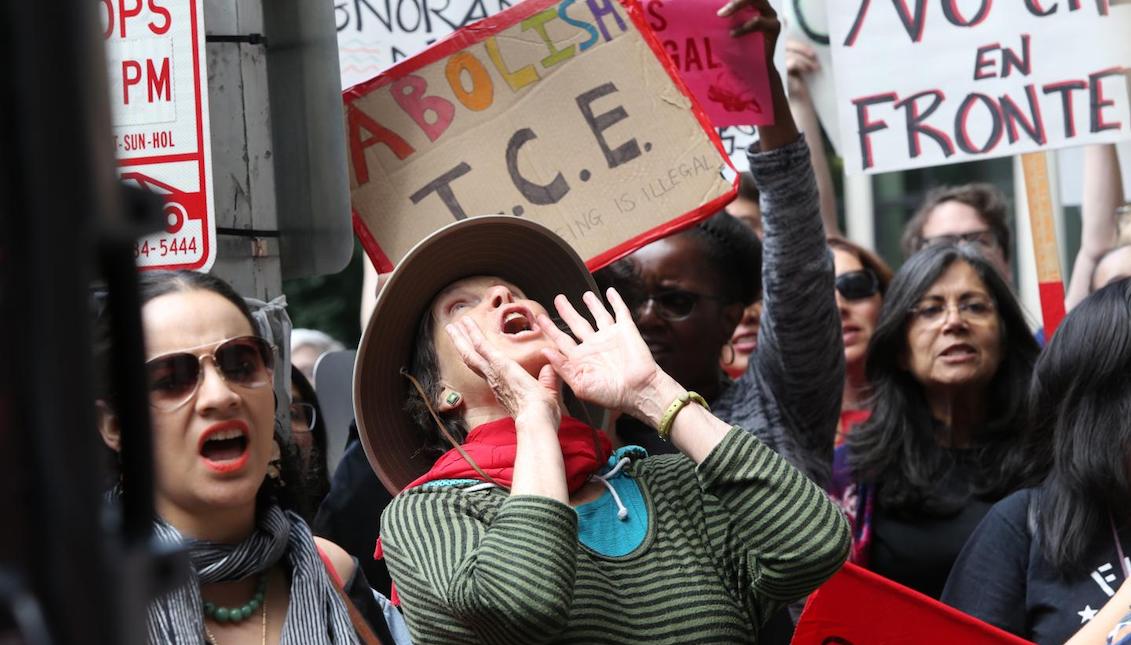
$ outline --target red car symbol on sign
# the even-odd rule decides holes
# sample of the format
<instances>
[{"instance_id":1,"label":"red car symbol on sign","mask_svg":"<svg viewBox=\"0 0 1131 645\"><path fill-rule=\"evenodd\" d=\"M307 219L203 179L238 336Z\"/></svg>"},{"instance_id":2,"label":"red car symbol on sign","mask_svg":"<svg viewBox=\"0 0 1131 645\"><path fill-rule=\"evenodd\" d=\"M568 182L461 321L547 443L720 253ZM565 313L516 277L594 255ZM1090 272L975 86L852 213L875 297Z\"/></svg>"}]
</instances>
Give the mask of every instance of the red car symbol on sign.
<instances>
[{"instance_id":1,"label":"red car symbol on sign","mask_svg":"<svg viewBox=\"0 0 1131 645\"><path fill-rule=\"evenodd\" d=\"M164 196L166 203L164 210L165 216L165 229L168 234L175 234L182 228L186 219L190 217L190 213L201 213L204 207L203 200L200 192L188 193L139 172L129 172L120 174L120 179L124 182L131 183L139 187Z\"/></svg>"}]
</instances>

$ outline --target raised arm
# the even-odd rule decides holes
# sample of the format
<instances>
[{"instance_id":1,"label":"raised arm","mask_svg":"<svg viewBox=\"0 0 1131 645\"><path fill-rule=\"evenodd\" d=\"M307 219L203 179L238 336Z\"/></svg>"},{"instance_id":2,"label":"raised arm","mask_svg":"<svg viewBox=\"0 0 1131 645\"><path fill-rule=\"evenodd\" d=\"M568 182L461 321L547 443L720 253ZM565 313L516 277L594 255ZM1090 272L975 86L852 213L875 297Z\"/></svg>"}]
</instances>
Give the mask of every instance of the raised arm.
<instances>
[{"instance_id":1,"label":"raised arm","mask_svg":"<svg viewBox=\"0 0 1131 645\"><path fill-rule=\"evenodd\" d=\"M1066 297L1066 306L1070 309L1088 296L1091 291L1092 276L1097 262L1116 243L1117 231L1115 211L1123 202L1122 178L1116 149L1113 144L1087 146L1084 153L1081 244L1073 269Z\"/></svg>"},{"instance_id":2,"label":"raised arm","mask_svg":"<svg viewBox=\"0 0 1131 645\"><path fill-rule=\"evenodd\" d=\"M837 198L831 170L825 149L820 122L806 76L819 69L819 61L814 50L799 39L787 39L785 45L785 63L788 77L791 114L801 130L810 149L810 161L813 168L818 190L820 211L827 235L841 235L837 218Z\"/></svg>"},{"instance_id":3,"label":"raised arm","mask_svg":"<svg viewBox=\"0 0 1131 645\"><path fill-rule=\"evenodd\" d=\"M736 411L730 418L748 425L762 440L823 485L828 476L844 378L844 359L839 317L834 296L834 269L825 236L808 148L797 132L779 76L771 67L771 85L774 95L775 125L759 127L760 149L749 153L750 169L762 195L764 229L762 274L764 301L758 346L747 372L725 397L727 405ZM764 31L769 61L779 26L767 0L734 0L719 13L733 12L742 6L754 6L762 14L744 27Z\"/></svg>"}]
</instances>

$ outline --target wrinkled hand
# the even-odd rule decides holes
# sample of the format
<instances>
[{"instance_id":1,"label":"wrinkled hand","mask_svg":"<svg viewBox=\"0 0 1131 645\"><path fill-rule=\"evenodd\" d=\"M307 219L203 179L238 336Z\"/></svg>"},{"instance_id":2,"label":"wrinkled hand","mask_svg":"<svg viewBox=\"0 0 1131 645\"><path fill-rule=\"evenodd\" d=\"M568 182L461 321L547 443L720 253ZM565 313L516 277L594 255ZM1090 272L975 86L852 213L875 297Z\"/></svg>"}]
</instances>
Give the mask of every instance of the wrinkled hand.
<instances>
[{"instance_id":1,"label":"wrinkled hand","mask_svg":"<svg viewBox=\"0 0 1131 645\"><path fill-rule=\"evenodd\" d=\"M580 399L612 410L637 414L642 395L661 372L632 320L631 312L615 289L610 288L607 293L615 318L591 291L582 296L596 323L596 330L578 313L563 295L555 297L555 307L577 340L560 330L546 316L540 316L538 322L555 343L557 348L542 350L553 369Z\"/></svg>"},{"instance_id":2,"label":"wrinkled hand","mask_svg":"<svg viewBox=\"0 0 1131 645\"><path fill-rule=\"evenodd\" d=\"M737 37L754 32L763 33L765 46L765 56L767 63L773 60L773 55L781 29L781 23L775 11L768 0L731 0L716 13L721 17L726 18L745 8L754 8L758 14L731 30L731 37ZM771 74L774 69L773 65L769 64Z\"/></svg>"},{"instance_id":3,"label":"wrinkled hand","mask_svg":"<svg viewBox=\"0 0 1131 645\"><path fill-rule=\"evenodd\" d=\"M555 430L559 425L561 413L560 380L551 365L544 365L536 380L524 368L501 352L486 338L474 320L464 317L445 327L452 340L457 351L467 366L485 379L498 401L508 412L512 418L537 416L549 421Z\"/></svg>"}]
</instances>

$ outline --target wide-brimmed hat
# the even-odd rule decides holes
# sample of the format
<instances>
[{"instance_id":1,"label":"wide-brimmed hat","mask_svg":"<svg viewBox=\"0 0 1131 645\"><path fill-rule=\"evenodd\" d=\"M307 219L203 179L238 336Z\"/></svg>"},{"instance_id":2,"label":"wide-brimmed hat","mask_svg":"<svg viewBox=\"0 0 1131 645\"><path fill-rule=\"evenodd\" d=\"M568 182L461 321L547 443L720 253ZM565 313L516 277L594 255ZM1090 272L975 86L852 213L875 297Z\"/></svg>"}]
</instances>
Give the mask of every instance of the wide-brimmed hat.
<instances>
[{"instance_id":1,"label":"wide-brimmed hat","mask_svg":"<svg viewBox=\"0 0 1131 645\"><path fill-rule=\"evenodd\" d=\"M353 401L359 434L369 462L385 487L394 495L430 469L436 456L423 449L425 434L405 409L411 384L400 370L409 367L416 344L420 322L438 293L454 281L473 276L497 276L521 288L527 297L553 311L553 297L564 293L578 308L584 291L597 291L592 277L581 258L562 238L540 224L514 216L488 215L458 221L427 236L405 255L383 286L359 346L354 373ZM600 424L595 407L586 412L574 411L575 416Z\"/></svg>"}]
</instances>

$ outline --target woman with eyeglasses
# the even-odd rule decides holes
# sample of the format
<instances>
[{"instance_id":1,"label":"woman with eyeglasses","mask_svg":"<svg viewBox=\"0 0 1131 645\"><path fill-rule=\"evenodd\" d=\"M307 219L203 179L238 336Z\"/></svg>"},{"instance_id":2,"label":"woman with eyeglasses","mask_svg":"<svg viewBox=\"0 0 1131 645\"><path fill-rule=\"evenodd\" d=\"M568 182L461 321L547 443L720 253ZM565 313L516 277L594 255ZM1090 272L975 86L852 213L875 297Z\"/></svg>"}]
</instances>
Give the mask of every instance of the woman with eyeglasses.
<instances>
[{"instance_id":1,"label":"woman with eyeglasses","mask_svg":"<svg viewBox=\"0 0 1131 645\"><path fill-rule=\"evenodd\" d=\"M893 278L867 351L865 375L873 393L870 418L850 433L844 445L836 451L830 495L844 508L853 530L853 561L906 586L938 599L952 564L972 531L994 502L1002 498L1016 481L1026 386L1039 350L1015 297L999 271L971 244L930 246L911 257Z\"/></svg>"},{"instance_id":2,"label":"woman with eyeglasses","mask_svg":"<svg viewBox=\"0 0 1131 645\"><path fill-rule=\"evenodd\" d=\"M306 523L296 514L283 509L268 471L276 430L273 366L276 350L261 336L245 302L225 283L204 273L186 272L148 272L139 276L153 433L155 525L156 538L187 548L191 567L189 581L152 601L147 614L148 640L154 644L229 645L269 643L304 643L327 644L393 642L381 617L375 625L382 635L380 641L351 603L355 602L367 616L383 616L372 591L356 573L352 559L334 544L313 538ZM121 450L121 436L109 392L99 401L100 433L111 450ZM130 482L123 481L120 494L129 494Z\"/></svg>"},{"instance_id":3,"label":"woman with eyeglasses","mask_svg":"<svg viewBox=\"0 0 1131 645\"><path fill-rule=\"evenodd\" d=\"M751 228L722 212L681 232L649 244L594 276L602 286L614 286L624 295L642 335L659 365L690 389L700 393L719 417L747 429L822 486L828 482L844 372L839 318L833 297L833 268L825 237L809 152L785 104L773 126L759 126L760 144L749 151L750 171L761 193L763 232L761 248ZM738 358L730 340L745 310L762 296L757 348L744 371L733 381L724 370ZM634 420L623 417L616 422L616 438L621 444L643 446L650 454L671 452L671 448Z\"/></svg>"},{"instance_id":4,"label":"woman with eyeglasses","mask_svg":"<svg viewBox=\"0 0 1131 645\"><path fill-rule=\"evenodd\" d=\"M1036 363L1029 390L1029 421L1025 437L1023 488L995 504L973 534L954 565L941 600L946 603L1027 640L1042 644L1072 643L1103 643L1110 629L1131 620L1128 611L1131 600L1131 507L1131 298L1131 278L1114 282L1087 297L1067 315Z\"/></svg>"},{"instance_id":5,"label":"woman with eyeglasses","mask_svg":"<svg viewBox=\"0 0 1131 645\"><path fill-rule=\"evenodd\" d=\"M868 345L877 324L885 293L892 277L892 270L876 254L854 243L839 237L829 237L828 244L832 250L836 275L835 284L837 305L840 313L842 334L845 350L846 373L841 406L841 412L835 445L840 446L851 429L868 419L867 400L871 393L865 372Z\"/></svg>"},{"instance_id":6,"label":"woman with eyeglasses","mask_svg":"<svg viewBox=\"0 0 1131 645\"><path fill-rule=\"evenodd\" d=\"M326 436L315 391L298 367L291 365L291 402L289 410L290 430L285 445L281 446L282 458L282 477L288 488L289 497L294 501L295 511L311 526L320 504L330 488L326 455Z\"/></svg>"}]
</instances>

